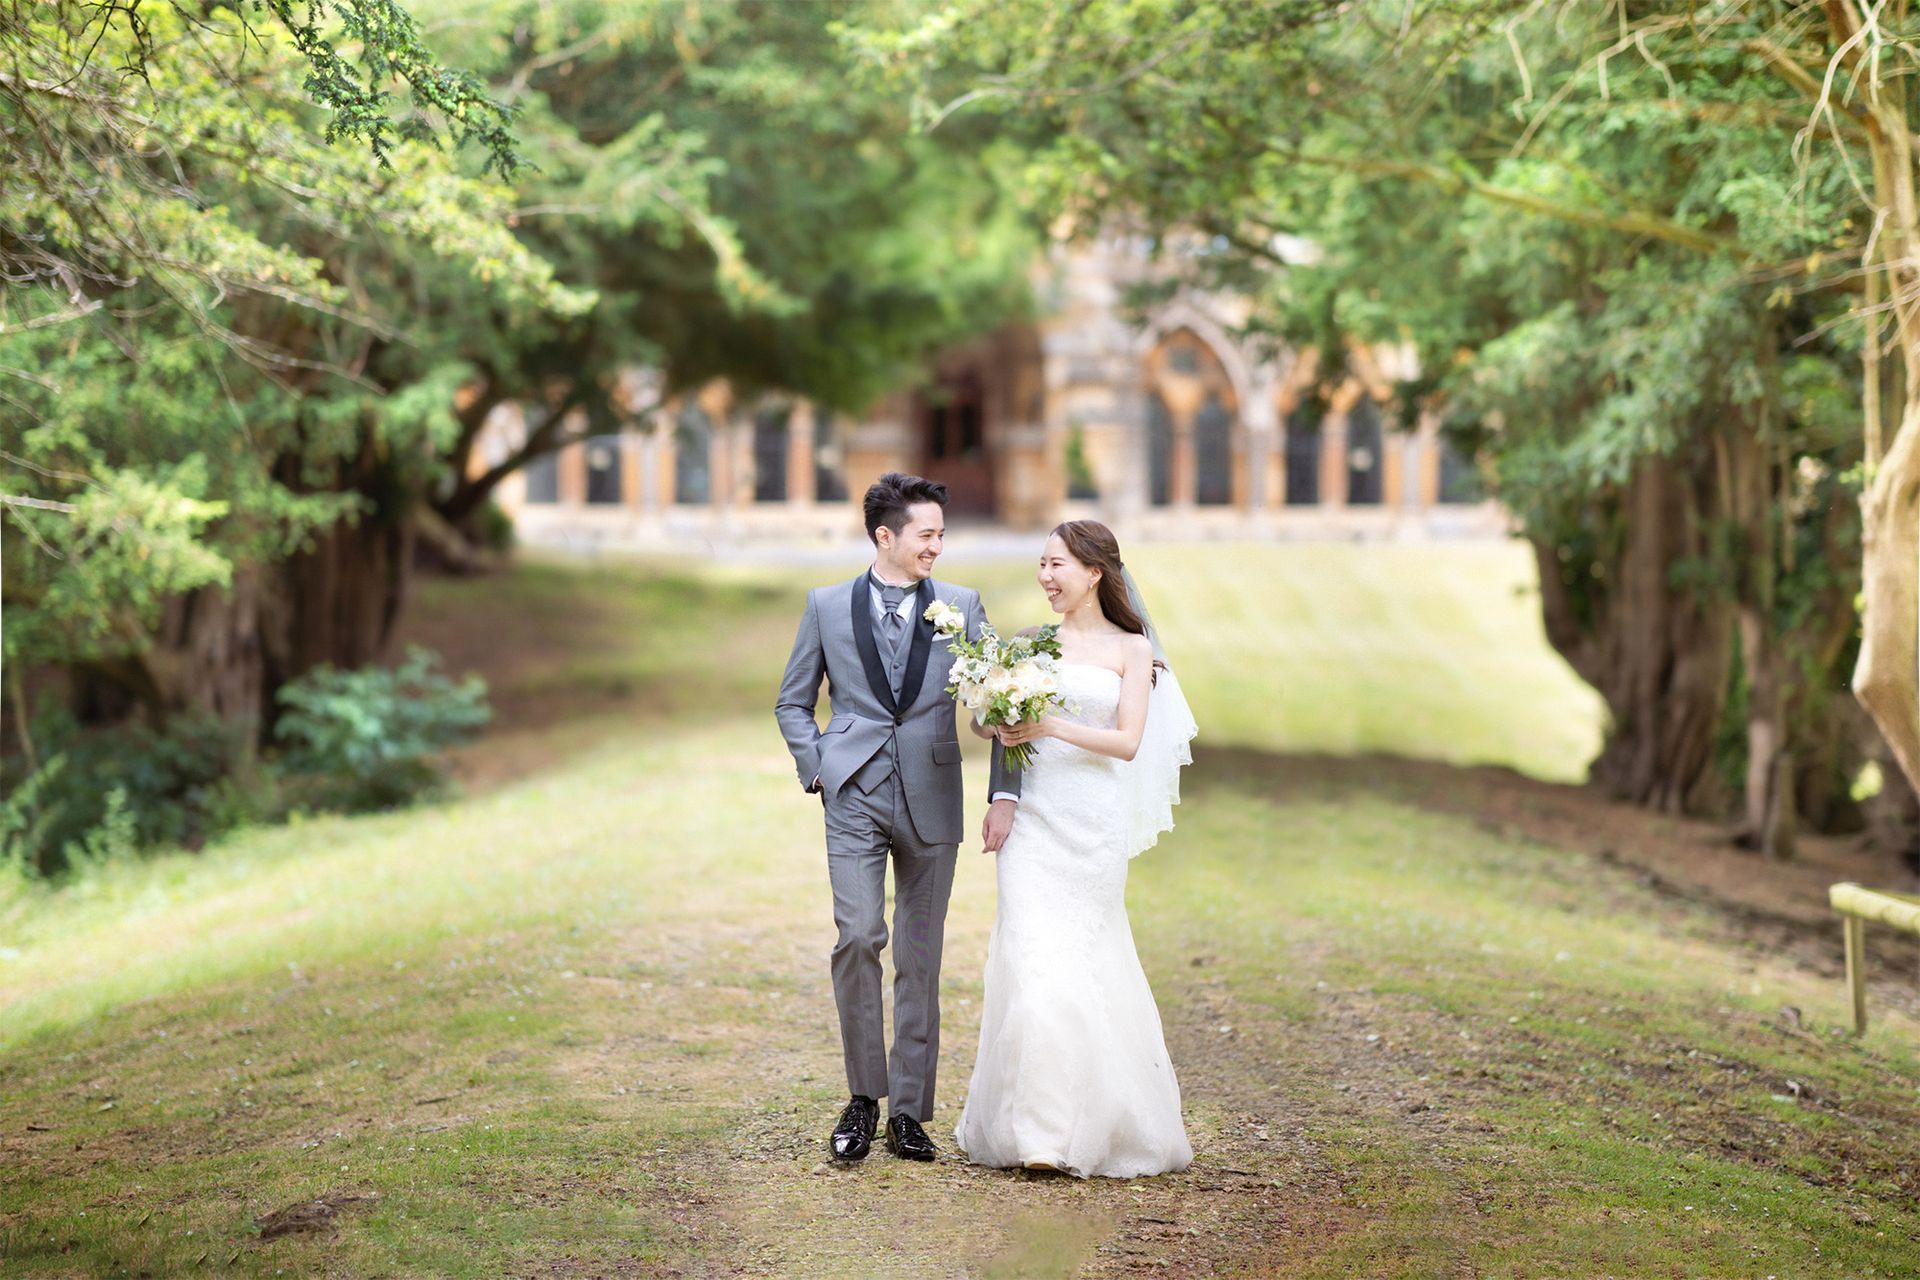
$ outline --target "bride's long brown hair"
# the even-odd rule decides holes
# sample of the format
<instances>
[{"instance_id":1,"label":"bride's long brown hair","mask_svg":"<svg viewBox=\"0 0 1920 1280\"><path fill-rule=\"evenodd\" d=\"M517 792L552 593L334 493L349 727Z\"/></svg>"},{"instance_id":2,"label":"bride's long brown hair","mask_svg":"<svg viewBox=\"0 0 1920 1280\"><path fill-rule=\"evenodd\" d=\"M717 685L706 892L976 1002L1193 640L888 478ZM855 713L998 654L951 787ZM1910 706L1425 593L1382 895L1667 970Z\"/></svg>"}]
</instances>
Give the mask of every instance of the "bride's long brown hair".
<instances>
[{"instance_id":1,"label":"bride's long brown hair","mask_svg":"<svg viewBox=\"0 0 1920 1280\"><path fill-rule=\"evenodd\" d=\"M1096 591L1100 608L1108 620L1123 630L1138 635L1148 635L1146 623L1134 607L1126 585L1124 564L1121 558L1117 538L1109 528L1098 520L1068 520L1052 530L1052 535L1060 538L1071 556L1086 568L1099 570L1101 575ZM1163 665L1156 658L1154 676L1157 684L1157 670Z\"/></svg>"}]
</instances>

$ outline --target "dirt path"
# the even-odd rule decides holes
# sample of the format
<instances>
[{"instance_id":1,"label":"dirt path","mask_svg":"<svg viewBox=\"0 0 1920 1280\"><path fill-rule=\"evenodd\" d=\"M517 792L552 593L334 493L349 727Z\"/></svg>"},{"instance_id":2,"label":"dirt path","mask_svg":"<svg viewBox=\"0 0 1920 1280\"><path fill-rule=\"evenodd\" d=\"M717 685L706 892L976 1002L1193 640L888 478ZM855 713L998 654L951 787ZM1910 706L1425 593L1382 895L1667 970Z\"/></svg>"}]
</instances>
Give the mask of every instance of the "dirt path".
<instances>
[{"instance_id":1,"label":"dirt path","mask_svg":"<svg viewBox=\"0 0 1920 1280\"><path fill-rule=\"evenodd\" d=\"M825 1135L844 1097L832 1004L815 950L801 933L763 934L731 959L768 975L758 989L716 987L698 980L705 937L651 932L626 939L629 958L689 957L682 977L660 983L640 1022L624 1007L562 1073L589 1090L610 1081L638 1081L636 1109L681 1105L720 1112L726 1136L720 1143L671 1147L640 1157L644 1176L672 1197L689 1259L675 1274L812 1276L1273 1275L1353 1226L1365 1211L1350 1203L1333 1162L1307 1134L1338 1123L1405 1131L1407 1139L1430 1140L1433 1126L1371 1091L1355 1091L1335 1116L1275 1080L1325 1080L1334 1063L1316 1038L1221 1032L1224 997L1201 965L1161 982L1169 1046L1196 1106L1189 1122L1199 1157L1185 1173L1124 1182L974 1168L955 1153L950 1133L978 1037L978 1002L947 999L943 1031L943 1098L930 1130L944 1153L931 1167L897 1160L879 1149L861 1164L840 1166L825 1157ZM979 971L978 938L949 951L955 969ZM674 1045L706 1044L699 1053L672 1053Z\"/></svg>"}]
</instances>

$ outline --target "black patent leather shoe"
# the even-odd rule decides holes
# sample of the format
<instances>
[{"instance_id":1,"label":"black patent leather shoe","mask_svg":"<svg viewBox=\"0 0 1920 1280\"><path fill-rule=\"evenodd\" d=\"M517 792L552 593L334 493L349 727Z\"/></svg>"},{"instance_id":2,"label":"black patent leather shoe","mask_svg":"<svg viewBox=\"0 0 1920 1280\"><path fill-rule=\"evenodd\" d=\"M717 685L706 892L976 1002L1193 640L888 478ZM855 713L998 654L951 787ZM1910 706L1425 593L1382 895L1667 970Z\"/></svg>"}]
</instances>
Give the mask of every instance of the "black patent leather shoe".
<instances>
[{"instance_id":1,"label":"black patent leather shoe","mask_svg":"<svg viewBox=\"0 0 1920 1280\"><path fill-rule=\"evenodd\" d=\"M879 1102L855 1096L842 1112L830 1139L830 1151L835 1158L848 1161L856 1161L864 1158L870 1151L879 1116Z\"/></svg>"},{"instance_id":2,"label":"black patent leather shoe","mask_svg":"<svg viewBox=\"0 0 1920 1280\"><path fill-rule=\"evenodd\" d=\"M937 1150L918 1122L910 1116L897 1114L889 1117L886 1127L886 1144L889 1151L896 1156L907 1159L922 1161L935 1161Z\"/></svg>"}]
</instances>

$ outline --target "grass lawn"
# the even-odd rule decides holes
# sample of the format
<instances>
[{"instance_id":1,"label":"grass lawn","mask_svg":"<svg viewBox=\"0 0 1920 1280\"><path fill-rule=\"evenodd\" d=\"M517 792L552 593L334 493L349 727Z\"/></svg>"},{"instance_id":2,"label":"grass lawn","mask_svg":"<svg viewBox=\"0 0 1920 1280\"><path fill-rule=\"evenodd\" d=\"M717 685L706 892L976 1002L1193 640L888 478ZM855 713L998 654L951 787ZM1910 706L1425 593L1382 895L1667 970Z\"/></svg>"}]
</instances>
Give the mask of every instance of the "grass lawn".
<instances>
[{"instance_id":1,"label":"grass lawn","mask_svg":"<svg viewBox=\"0 0 1920 1280\"><path fill-rule=\"evenodd\" d=\"M799 793L770 712L803 586L835 575L796 569L534 561L501 578L428 584L410 632L493 679L501 726L458 761L469 795L412 812L251 832L201 852L112 869L59 890L0 891L0 1275L599 1276L617 1275L1900 1276L1920 1273L1920 1024L1882 988L1864 1042L1836 1034L1845 997L1822 953L1775 945L1711 903L1667 892L1629 868L1474 812L1484 762L1570 782L1597 738L1597 707L1540 640L1518 547L1149 547L1133 559L1204 729L1177 831L1132 866L1131 917L1181 1077L1197 1163L1183 1174L1122 1184L873 1159L844 1170L823 1161L825 1133L845 1096L825 960L832 934L816 803ZM965 848L949 923L940 1111L927 1127L947 1149L974 1053L993 888L987 859ZM1039 616L1025 565L957 569L1007 627ZM1393 752L1443 762L1416 770L1356 752Z\"/></svg>"}]
</instances>

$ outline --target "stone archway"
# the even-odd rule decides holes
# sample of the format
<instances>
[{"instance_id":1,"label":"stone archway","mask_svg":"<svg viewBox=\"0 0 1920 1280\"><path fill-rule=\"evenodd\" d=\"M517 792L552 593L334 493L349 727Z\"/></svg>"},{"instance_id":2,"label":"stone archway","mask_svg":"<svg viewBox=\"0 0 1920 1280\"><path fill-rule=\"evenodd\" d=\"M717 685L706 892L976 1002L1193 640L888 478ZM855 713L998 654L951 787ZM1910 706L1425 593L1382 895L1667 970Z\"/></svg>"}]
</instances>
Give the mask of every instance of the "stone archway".
<instances>
[{"instance_id":1,"label":"stone archway","mask_svg":"<svg viewBox=\"0 0 1920 1280\"><path fill-rule=\"evenodd\" d=\"M1198 330L1184 326L1167 331L1142 359L1142 375L1149 413L1146 445L1150 506L1242 506L1245 496L1240 390L1227 359Z\"/></svg>"},{"instance_id":2,"label":"stone archway","mask_svg":"<svg viewBox=\"0 0 1920 1280\"><path fill-rule=\"evenodd\" d=\"M1046 446L1044 361L1038 333L1031 325L1012 324L940 355L928 383L912 396L909 411L915 445L913 470L947 486L949 517L995 517L1018 526L1038 525L1050 516L1057 500L1057 466L1050 463Z\"/></svg>"},{"instance_id":3,"label":"stone archway","mask_svg":"<svg viewBox=\"0 0 1920 1280\"><path fill-rule=\"evenodd\" d=\"M1239 346L1213 317L1185 297L1171 301L1156 313L1134 341L1134 356L1143 364L1172 335L1183 330L1190 332L1218 362L1232 392L1236 412L1252 404L1257 394L1258 380Z\"/></svg>"},{"instance_id":4,"label":"stone archway","mask_svg":"<svg viewBox=\"0 0 1920 1280\"><path fill-rule=\"evenodd\" d=\"M920 475L948 486L948 513L959 516L986 516L994 512L994 476L987 429L988 410L985 375L975 362L952 363L938 370L932 382L914 397L914 411L921 443Z\"/></svg>"}]
</instances>

